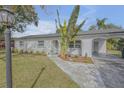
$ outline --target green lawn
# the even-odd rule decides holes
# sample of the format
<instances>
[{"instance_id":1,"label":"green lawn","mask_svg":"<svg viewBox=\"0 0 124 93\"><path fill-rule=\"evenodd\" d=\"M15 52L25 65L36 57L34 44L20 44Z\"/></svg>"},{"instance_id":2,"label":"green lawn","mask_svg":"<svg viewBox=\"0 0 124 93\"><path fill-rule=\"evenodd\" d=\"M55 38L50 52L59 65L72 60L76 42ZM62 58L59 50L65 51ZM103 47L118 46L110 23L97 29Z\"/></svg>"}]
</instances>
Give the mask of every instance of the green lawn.
<instances>
[{"instance_id":1,"label":"green lawn","mask_svg":"<svg viewBox=\"0 0 124 93\"><path fill-rule=\"evenodd\" d=\"M109 50L107 51L109 55L110 54L120 57L121 57L121 51L115 50Z\"/></svg>"},{"instance_id":2,"label":"green lawn","mask_svg":"<svg viewBox=\"0 0 124 93\"><path fill-rule=\"evenodd\" d=\"M17 55L13 55L13 62L12 66L13 76L13 87L23 88L38 87L65 87L63 88L70 87L79 87L76 83L69 78L68 75L67 75L59 68L46 56L39 55L27 54L15 54ZM1 60L0 58L0 87L5 87L6 85L5 64L3 57ZM3 54L0 54L0 56L3 56Z\"/></svg>"}]
</instances>

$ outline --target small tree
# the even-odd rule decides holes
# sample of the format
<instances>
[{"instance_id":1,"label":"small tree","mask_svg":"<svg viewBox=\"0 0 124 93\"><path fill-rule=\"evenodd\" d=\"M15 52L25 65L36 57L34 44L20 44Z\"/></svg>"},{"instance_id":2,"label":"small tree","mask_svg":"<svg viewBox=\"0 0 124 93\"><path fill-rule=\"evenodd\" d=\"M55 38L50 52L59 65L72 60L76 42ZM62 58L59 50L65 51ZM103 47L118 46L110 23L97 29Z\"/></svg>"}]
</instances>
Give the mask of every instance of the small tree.
<instances>
[{"instance_id":1,"label":"small tree","mask_svg":"<svg viewBox=\"0 0 124 93\"><path fill-rule=\"evenodd\" d=\"M63 25L61 24L58 10L57 9L57 14L58 22L57 24L57 20L55 20L56 24L57 31L60 35L60 42L61 48L60 53L61 57L65 58L68 53L67 50L68 52L69 43L73 41L73 43L76 39L77 34L81 29L81 28L84 24L86 20L83 20L78 26L76 25L79 14L80 8L80 6L78 5L74 7L73 11L69 20L68 25L66 24L66 20L65 20ZM59 23L59 27L58 25Z\"/></svg>"}]
</instances>

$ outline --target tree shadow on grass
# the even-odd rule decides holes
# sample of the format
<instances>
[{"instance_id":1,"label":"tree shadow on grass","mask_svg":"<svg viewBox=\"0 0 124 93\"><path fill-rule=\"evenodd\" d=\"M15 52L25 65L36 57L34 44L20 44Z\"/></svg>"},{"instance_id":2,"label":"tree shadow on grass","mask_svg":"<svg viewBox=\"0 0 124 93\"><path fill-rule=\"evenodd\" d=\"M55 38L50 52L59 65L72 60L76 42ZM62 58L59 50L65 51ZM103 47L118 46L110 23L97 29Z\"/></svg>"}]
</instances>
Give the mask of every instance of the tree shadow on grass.
<instances>
[{"instance_id":1,"label":"tree shadow on grass","mask_svg":"<svg viewBox=\"0 0 124 93\"><path fill-rule=\"evenodd\" d=\"M46 66L45 66L42 68L41 69L36 78L31 86L31 88L35 88L33 87L35 86L37 82L44 70L45 70Z\"/></svg>"}]
</instances>

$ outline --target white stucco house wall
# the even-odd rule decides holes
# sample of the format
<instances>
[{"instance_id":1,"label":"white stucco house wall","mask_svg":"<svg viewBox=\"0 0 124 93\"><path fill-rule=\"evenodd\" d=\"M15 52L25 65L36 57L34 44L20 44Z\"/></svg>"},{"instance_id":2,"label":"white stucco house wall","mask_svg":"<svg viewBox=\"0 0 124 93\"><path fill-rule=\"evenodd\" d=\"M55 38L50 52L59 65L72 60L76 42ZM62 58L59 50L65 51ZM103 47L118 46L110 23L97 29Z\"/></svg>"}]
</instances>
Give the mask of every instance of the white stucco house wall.
<instances>
[{"instance_id":1,"label":"white stucco house wall","mask_svg":"<svg viewBox=\"0 0 124 93\"><path fill-rule=\"evenodd\" d=\"M120 39L120 37L124 38L124 30L122 29L108 29L104 30L97 30L91 31L79 32L77 36L77 39L75 44L70 42L69 47L68 53L74 55L88 56L91 57L94 55L92 54L99 53L104 53L105 55L106 51L106 39L115 37L119 37ZM14 38L15 43L15 47L16 49L30 52L30 51L35 52L39 51L40 52L44 51L45 52L49 55L58 55L60 52L60 38L59 34L55 33L55 34L36 35L25 36L17 38Z\"/></svg>"}]
</instances>

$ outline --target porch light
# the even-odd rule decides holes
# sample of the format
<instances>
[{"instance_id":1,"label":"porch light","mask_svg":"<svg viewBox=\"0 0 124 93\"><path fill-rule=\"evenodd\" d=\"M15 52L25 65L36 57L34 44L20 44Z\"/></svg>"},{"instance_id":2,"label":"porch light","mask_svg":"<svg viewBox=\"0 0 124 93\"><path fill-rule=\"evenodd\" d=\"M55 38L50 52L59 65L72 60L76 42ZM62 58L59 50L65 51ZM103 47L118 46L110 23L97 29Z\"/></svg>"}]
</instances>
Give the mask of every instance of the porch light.
<instances>
[{"instance_id":1,"label":"porch light","mask_svg":"<svg viewBox=\"0 0 124 93\"><path fill-rule=\"evenodd\" d=\"M0 26L3 27L1 26L6 26L7 28L11 28L13 25L15 21L14 15L13 11L12 13L9 8L11 8L9 6L5 6L5 7L0 9Z\"/></svg>"}]
</instances>

